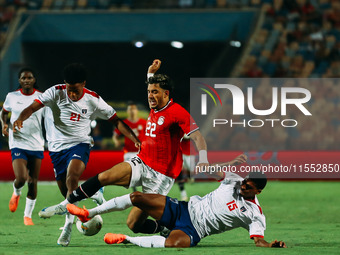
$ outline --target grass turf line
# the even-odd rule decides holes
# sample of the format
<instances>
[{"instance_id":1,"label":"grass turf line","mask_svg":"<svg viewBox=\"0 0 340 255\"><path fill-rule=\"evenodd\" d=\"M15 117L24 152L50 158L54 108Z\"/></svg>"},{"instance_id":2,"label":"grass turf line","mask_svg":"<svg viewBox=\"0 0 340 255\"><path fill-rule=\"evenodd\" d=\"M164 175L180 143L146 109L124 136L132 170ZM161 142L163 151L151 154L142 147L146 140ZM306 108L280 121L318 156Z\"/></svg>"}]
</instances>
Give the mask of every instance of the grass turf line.
<instances>
[{"instance_id":1,"label":"grass turf line","mask_svg":"<svg viewBox=\"0 0 340 255\"><path fill-rule=\"evenodd\" d=\"M122 233L134 236L125 223L129 210L122 212L115 212L103 215L103 229L95 236L87 237L80 234L74 224L70 247L59 247L56 243L61 232L58 228L64 225L64 216L55 216L50 219L43 220L38 217L37 212L43 208L60 202L62 198L56 185L39 185L37 203L32 217L36 226L23 226L23 215L27 186L23 190L18 209L15 213L11 213L8 208L8 204L12 191L12 183L0 183L0 254L55 254L60 253L65 254L106 254L111 253L122 254L156 254L160 252L168 254L196 254L200 252L204 254L258 254L339 254L340 242L340 220L339 216L340 202L339 192L340 188L340 182L287 182L269 181L263 192L258 197L267 221L267 229L265 233L265 240L270 241L276 239L286 241L289 249L276 249L256 248L245 229L238 229L205 238L195 248L183 249L150 249L138 247L130 244L110 245L104 244L103 235L108 232ZM219 183L195 183L185 185L189 195L197 194L202 196L216 188ZM130 191L120 187L106 187L104 195L106 199L125 194ZM179 197L179 191L176 183L169 195L173 197ZM96 205L91 201L80 202L90 208Z\"/></svg>"}]
</instances>

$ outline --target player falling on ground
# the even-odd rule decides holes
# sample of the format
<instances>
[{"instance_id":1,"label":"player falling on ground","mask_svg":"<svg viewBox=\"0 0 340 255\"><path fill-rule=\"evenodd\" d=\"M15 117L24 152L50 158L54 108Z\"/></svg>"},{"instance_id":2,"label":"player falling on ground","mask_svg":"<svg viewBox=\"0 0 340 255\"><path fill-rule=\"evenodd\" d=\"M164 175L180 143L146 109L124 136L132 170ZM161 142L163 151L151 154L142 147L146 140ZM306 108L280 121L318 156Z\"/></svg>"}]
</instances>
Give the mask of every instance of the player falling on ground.
<instances>
[{"instance_id":1,"label":"player falling on ground","mask_svg":"<svg viewBox=\"0 0 340 255\"><path fill-rule=\"evenodd\" d=\"M145 136L146 120L139 118L138 113L138 109L137 104L131 101L129 103L128 101L127 112L127 118L123 120L125 124L127 124L134 132L138 138L141 142L143 141ZM132 157L136 156L138 152L138 148L136 148L133 142L125 137L124 140L124 146L123 150L124 154L124 161L130 161ZM121 145L119 138L122 134L119 130L115 129L113 133L113 137L112 138L114 143L116 147L120 147ZM135 187L134 189L133 187L134 191L136 191Z\"/></svg>"},{"instance_id":2,"label":"player falling on ground","mask_svg":"<svg viewBox=\"0 0 340 255\"><path fill-rule=\"evenodd\" d=\"M96 93L85 88L87 76L87 72L84 66L78 63L68 64L64 69L64 78L65 84L56 85L48 89L42 94L28 107L21 113L18 119L14 122L13 126L20 129L27 125L24 121L37 111L47 105L52 111L53 117L47 119L51 122L46 129L49 150L55 172L57 182L62 195L66 197L72 193L78 186L79 178L84 171L89 158L90 149L93 144L93 140L90 135L91 129L90 125L91 121L97 118L109 120L125 135L134 141L136 146L140 146L139 140L132 131L117 115L115 110L110 106ZM57 243L63 246L67 246L70 242L72 227L74 216L67 214L64 227ZM39 212L39 216L43 217L43 210ZM101 200L104 198L100 197L96 200ZM95 194L94 192L90 197Z\"/></svg>"},{"instance_id":3,"label":"player falling on ground","mask_svg":"<svg viewBox=\"0 0 340 255\"><path fill-rule=\"evenodd\" d=\"M151 110L147 122L145 136L141 149L137 156L133 158L128 162L123 162L89 179L68 196L67 199L58 205L52 206L45 210L45 217L50 217L56 214L63 214L66 210L67 203L74 203L90 196L96 192L99 188L109 185L117 185L127 187L132 187L141 186L144 193L156 193L166 195L173 185L175 179L180 173L182 166L182 155L180 145L180 141L185 132L193 140L200 154L198 166L208 166L207 154L205 141L193 119L185 109L170 99L171 90L170 81L166 75L159 74L153 75L159 68L161 64L159 60L155 60L148 70L148 79L147 84L148 100ZM127 224L132 231L152 234L160 231L162 228L155 220L147 219L148 214L135 206L128 215Z\"/></svg>"},{"instance_id":4,"label":"player falling on ground","mask_svg":"<svg viewBox=\"0 0 340 255\"><path fill-rule=\"evenodd\" d=\"M201 239L207 236L220 233L240 227L248 230L251 239L253 239L256 245L262 247L275 247L286 248L285 242L275 240L269 243L264 240L264 231L266 228L265 218L256 196L263 190L267 182L266 176L260 172L252 172L244 179L237 175L232 173L227 173L218 188L203 197L197 196L191 196L189 203L157 194L145 194L136 192L112 199L100 206L89 210L80 208L72 204L66 205L69 212L79 217L81 221L85 222L95 215L115 211L120 211L135 206L146 212L152 217L171 230L167 238L160 236L149 236L131 237L127 235L109 233L105 235L104 240L107 244L120 243L131 243L143 247L189 247L196 246ZM242 154L232 161L223 165L236 165L246 161L246 156Z\"/></svg>"},{"instance_id":5,"label":"player falling on ground","mask_svg":"<svg viewBox=\"0 0 340 255\"><path fill-rule=\"evenodd\" d=\"M15 175L15 179L13 183L13 193L9 203L9 210L14 213L17 209L22 190L27 179L28 189L26 200L26 204L24 214L24 225L34 225L32 218L32 213L35 206L37 194L37 183L40 171L41 163L43 158L44 144L41 121L44 110L39 110L27 120L27 126L18 132L13 133L13 122L16 120L23 109L31 104L33 100L37 98L41 93L36 88L36 77L33 70L29 68L24 68L19 71L18 77L20 85L19 89L7 95L1 113L2 132L3 136L9 137L9 147L11 151L13 169ZM10 125L7 124L8 115L11 111Z\"/></svg>"}]
</instances>

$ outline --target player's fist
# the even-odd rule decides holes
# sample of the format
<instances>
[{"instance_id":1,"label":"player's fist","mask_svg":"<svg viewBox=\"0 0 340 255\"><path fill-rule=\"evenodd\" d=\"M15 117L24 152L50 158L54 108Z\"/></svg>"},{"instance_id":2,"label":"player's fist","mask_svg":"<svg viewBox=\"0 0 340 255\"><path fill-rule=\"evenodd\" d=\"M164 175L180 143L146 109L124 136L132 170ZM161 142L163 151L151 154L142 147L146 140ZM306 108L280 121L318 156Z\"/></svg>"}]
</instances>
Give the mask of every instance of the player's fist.
<instances>
[{"instance_id":1,"label":"player's fist","mask_svg":"<svg viewBox=\"0 0 340 255\"><path fill-rule=\"evenodd\" d=\"M269 246L273 248L287 248L286 244L282 241L280 241L274 240L276 241L272 241Z\"/></svg>"},{"instance_id":2,"label":"player's fist","mask_svg":"<svg viewBox=\"0 0 340 255\"><path fill-rule=\"evenodd\" d=\"M159 59L155 59L152 64L153 65L150 65L148 69L148 73L156 73L158 69L159 69L161 65L161 61Z\"/></svg>"},{"instance_id":3,"label":"player's fist","mask_svg":"<svg viewBox=\"0 0 340 255\"><path fill-rule=\"evenodd\" d=\"M19 131L23 126L23 121L19 120L16 120L13 124L13 131L15 134L16 131L16 127Z\"/></svg>"},{"instance_id":4,"label":"player's fist","mask_svg":"<svg viewBox=\"0 0 340 255\"><path fill-rule=\"evenodd\" d=\"M247 160L247 156L244 154L240 154L242 155L237 156L234 160L230 161L230 165L233 166L235 166L246 162Z\"/></svg>"},{"instance_id":5,"label":"player's fist","mask_svg":"<svg viewBox=\"0 0 340 255\"><path fill-rule=\"evenodd\" d=\"M8 124L4 124L2 128L2 135L8 137L9 135L7 130L8 128Z\"/></svg>"}]
</instances>

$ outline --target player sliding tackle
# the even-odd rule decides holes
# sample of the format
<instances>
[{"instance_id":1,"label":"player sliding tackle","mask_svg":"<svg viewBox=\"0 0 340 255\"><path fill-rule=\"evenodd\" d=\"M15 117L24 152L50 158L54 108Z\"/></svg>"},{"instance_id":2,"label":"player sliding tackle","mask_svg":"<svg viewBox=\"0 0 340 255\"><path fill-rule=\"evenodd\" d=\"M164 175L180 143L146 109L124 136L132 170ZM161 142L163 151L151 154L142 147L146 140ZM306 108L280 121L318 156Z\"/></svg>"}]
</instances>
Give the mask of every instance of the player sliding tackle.
<instances>
[{"instance_id":1,"label":"player sliding tackle","mask_svg":"<svg viewBox=\"0 0 340 255\"><path fill-rule=\"evenodd\" d=\"M66 212L66 205L69 203L74 203L88 197L90 197L102 187L109 185L117 185L127 187L133 187L142 186L143 193L155 193L167 195L177 177L181 171L182 165L182 152L180 146L181 139L186 133L194 142L196 147L199 152L199 162L196 164L200 167L208 166L207 151L206 143L195 122L186 110L171 99L172 92L172 88L170 80L168 76L163 74L154 74L160 67L162 61L155 59L148 69L148 78L146 91L150 109L150 114L148 118L146 126L145 137L142 143L140 152L128 161L120 163L105 171L89 179L69 195L66 200L62 201L60 204L45 208L38 214L45 219L57 214L62 214ZM162 227L155 221L147 218L148 214L135 206L131 211L128 217L127 222L128 227L135 233L139 232L152 234L160 231Z\"/></svg>"},{"instance_id":2,"label":"player sliding tackle","mask_svg":"<svg viewBox=\"0 0 340 255\"><path fill-rule=\"evenodd\" d=\"M116 211L124 210L130 207L135 206L142 210L158 221L160 225L166 226L171 232L167 238L160 236L151 236L131 237L127 235L109 233L105 235L104 240L107 244L122 243L131 243L143 247L188 247L195 246L204 237L241 227L249 231L250 238L254 240L256 246L263 247L273 247L286 248L285 242L276 240L269 243L264 240L264 231L266 227L265 218L256 196L263 190L267 182L266 176L260 172L251 172L248 176L243 179L238 175L231 173L227 173L221 182L220 186L215 190L203 197L195 196L190 198L189 203L158 194L144 194L140 192L136 192L112 199L97 207L89 210L80 208L72 204L68 204L67 208L70 213L78 216L81 221L85 222L96 215ZM236 165L246 161L246 156L242 154L232 161L227 163L229 165Z\"/></svg>"}]
</instances>

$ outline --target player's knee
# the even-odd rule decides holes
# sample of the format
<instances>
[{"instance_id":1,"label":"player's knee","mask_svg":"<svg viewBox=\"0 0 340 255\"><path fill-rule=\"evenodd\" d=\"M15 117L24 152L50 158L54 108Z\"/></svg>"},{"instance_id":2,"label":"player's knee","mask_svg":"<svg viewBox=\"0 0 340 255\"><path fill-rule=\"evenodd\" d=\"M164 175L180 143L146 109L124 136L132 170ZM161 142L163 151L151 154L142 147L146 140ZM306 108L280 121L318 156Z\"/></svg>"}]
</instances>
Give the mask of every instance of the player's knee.
<instances>
[{"instance_id":1,"label":"player's knee","mask_svg":"<svg viewBox=\"0 0 340 255\"><path fill-rule=\"evenodd\" d=\"M138 191L136 191L132 193L131 192L130 197L131 201L134 206L138 206L138 205L141 201L143 197L143 193Z\"/></svg>"},{"instance_id":2,"label":"player's knee","mask_svg":"<svg viewBox=\"0 0 340 255\"><path fill-rule=\"evenodd\" d=\"M129 218L128 216L127 222L126 222L129 229L135 233L139 233L140 231L140 227L136 221L132 218Z\"/></svg>"},{"instance_id":3,"label":"player's knee","mask_svg":"<svg viewBox=\"0 0 340 255\"><path fill-rule=\"evenodd\" d=\"M26 178L24 177L16 177L16 184L20 187L24 186L26 181Z\"/></svg>"},{"instance_id":4,"label":"player's knee","mask_svg":"<svg viewBox=\"0 0 340 255\"><path fill-rule=\"evenodd\" d=\"M190 242L189 244L186 240L178 239L175 240L171 239L167 239L165 243L166 248L167 247L171 247L184 248L190 247Z\"/></svg>"}]
</instances>

